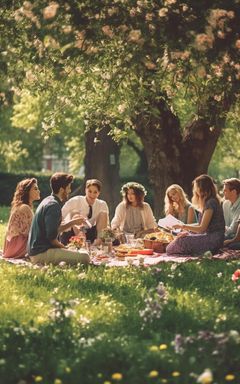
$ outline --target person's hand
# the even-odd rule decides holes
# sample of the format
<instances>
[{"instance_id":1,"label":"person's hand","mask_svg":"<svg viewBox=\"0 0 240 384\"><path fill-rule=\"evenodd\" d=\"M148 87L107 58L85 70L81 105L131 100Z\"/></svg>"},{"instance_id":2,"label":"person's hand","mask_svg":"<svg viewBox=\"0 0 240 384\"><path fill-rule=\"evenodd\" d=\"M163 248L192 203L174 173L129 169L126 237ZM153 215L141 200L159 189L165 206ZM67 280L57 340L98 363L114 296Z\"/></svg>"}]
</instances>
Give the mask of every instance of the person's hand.
<instances>
[{"instance_id":1,"label":"person's hand","mask_svg":"<svg viewBox=\"0 0 240 384\"><path fill-rule=\"evenodd\" d=\"M230 239L224 241L224 246L228 245L228 244L232 243L232 240Z\"/></svg>"},{"instance_id":2,"label":"person's hand","mask_svg":"<svg viewBox=\"0 0 240 384\"><path fill-rule=\"evenodd\" d=\"M81 215L75 215L73 219L73 225L83 225L85 223L86 219Z\"/></svg>"},{"instance_id":3,"label":"person's hand","mask_svg":"<svg viewBox=\"0 0 240 384\"><path fill-rule=\"evenodd\" d=\"M182 224L176 224L172 226L172 229L182 229Z\"/></svg>"}]
</instances>

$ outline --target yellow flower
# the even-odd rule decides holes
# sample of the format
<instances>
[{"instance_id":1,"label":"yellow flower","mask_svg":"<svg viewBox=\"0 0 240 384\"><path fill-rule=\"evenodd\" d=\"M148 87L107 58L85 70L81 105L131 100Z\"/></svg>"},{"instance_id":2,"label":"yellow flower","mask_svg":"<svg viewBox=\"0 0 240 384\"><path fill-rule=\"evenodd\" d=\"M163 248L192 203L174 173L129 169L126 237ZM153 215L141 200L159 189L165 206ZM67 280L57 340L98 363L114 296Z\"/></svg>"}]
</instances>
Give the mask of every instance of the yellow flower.
<instances>
[{"instance_id":1,"label":"yellow flower","mask_svg":"<svg viewBox=\"0 0 240 384\"><path fill-rule=\"evenodd\" d=\"M113 380L117 380L118 381L122 380L123 376L121 373L113 373L115 374L111 374L113 375L111 376Z\"/></svg>"},{"instance_id":2,"label":"yellow flower","mask_svg":"<svg viewBox=\"0 0 240 384\"><path fill-rule=\"evenodd\" d=\"M62 380L57 378L54 380L54 384L62 384Z\"/></svg>"},{"instance_id":3,"label":"yellow flower","mask_svg":"<svg viewBox=\"0 0 240 384\"><path fill-rule=\"evenodd\" d=\"M167 349L167 345L165 344L160 344L159 349L159 350L163 350Z\"/></svg>"},{"instance_id":4,"label":"yellow flower","mask_svg":"<svg viewBox=\"0 0 240 384\"><path fill-rule=\"evenodd\" d=\"M153 345L149 347L149 350L153 352L158 351L158 347L155 345Z\"/></svg>"},{"instance_id":5,"label":"yellow flower","mask_svg":"<svg viewBox=\"0 0 240 384\"><path fill-rule=\"evenodd\" d=\"M41 382L43 380L42 376L36 376L35 378L35 382Z\"/></svg>"},{"instance_id":6,"label":"yellow flower","mask_svg":"<svg viewBox=\"0 0 240 384\"><path fill-rule=\"evenodd\" d=\"M70 367L66 367L65 370L66 373L70 373L71 372L71 368Z\"/></svg>"},{"instance_id":7,"label":"yellow flower","mask_svg":"<svg viewBox=\"0 0 240 384\"><path fill-rule=\"evenodd\" d=\"M210 369L205 369L203 373L198 377L197 382L201 384L209 384L213 381L213 377L212 373Z\"/></svg>"},{"instance_id":8,"label":"yellow flower","mask_svg":"<svg viewBox=\"0 0 240 384\"><path fill-rule=\"evenodd\" d=\"M161 382L164 384L165 384L169 381L166 379L161 379Z\"/></svg>"},{"instance_id":9,"label":"yellow flower","mask_svg":"<svg viewBox=\"0 0 240 384\"><path fill-rule=\"evenodd\" d=\"M104 383L102 384L111 384L111 382L109 381L104 381Z\"/></svg>"},{"instance_id":10,"label":"yellow flower","mask_svg":"<svg viewBox=\"0 0 240 384\"><path fill-rule=\"evenodd\" d=\"M227 381L231 381L235 379L235 376L233 374L229 374L225 376L225 380Z\"/></svg>"},{"instance_id":11,"label":"yellow flower","mask_svg":"<svg viewBox=\"0 0 240 384\"><path fill-rule=\"evenodd\" d=\"M176 371L174 371L173 373L172 371L172 376L175 377L179 377L180 376L180 372Z\"/></svg>"},{"instance_id":12,"label":"yellow flower","mask_svg":"<svg viewBox=\"0 0 240 384\"><path fill-rule=\"evenodd\" d=\"M158 371L154 370L153 370L151 371L150 371L148 376L151 378L154 378L158 376L159 375Z\"/></svg>"}]
</instances>

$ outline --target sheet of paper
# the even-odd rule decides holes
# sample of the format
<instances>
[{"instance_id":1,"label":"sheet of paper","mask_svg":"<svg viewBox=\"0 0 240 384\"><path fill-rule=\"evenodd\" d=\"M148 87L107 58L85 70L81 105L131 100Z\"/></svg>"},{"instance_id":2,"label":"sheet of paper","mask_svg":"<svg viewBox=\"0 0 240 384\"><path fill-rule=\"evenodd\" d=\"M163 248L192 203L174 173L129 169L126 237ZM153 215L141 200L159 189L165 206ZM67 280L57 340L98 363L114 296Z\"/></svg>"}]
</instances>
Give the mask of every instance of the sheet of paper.
<instances>
[{"instance_id":1,"label":"sheet of paper","mask_svg":"<svg viewBox=\"0 0 240 384\"><path fill-rule=\"evenodd\" d=\"M174 216L170 214L165 217L166 218L159 219L158 223L159 227L168 227L166 228L170 227L170 229L173 225L178 224L182 224L184 223L174 217Z\"/></svg>"}]
</instances>

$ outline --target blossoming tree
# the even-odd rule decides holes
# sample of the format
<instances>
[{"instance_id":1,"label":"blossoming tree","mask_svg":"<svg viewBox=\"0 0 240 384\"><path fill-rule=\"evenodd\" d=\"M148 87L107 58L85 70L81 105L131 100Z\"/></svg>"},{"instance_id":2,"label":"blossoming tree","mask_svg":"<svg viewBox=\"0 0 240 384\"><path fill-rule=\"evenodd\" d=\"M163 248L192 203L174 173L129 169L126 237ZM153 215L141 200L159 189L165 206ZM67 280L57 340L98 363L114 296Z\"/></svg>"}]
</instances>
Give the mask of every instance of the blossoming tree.
<instances>
[{"instance_id":1,"label":"blossoming tree","mask_svg":"<svg viewBox=\"0 0 240 384\"><path fill-rule=\"evenodd\" d=\"M110 127L112 135L119 139L128 133L129 128L135 130L143 144L148 164L149 176L155 192L155 212L160 213L166 187L173 182L180 184L189 192L193 178L206 171L218 139L224 127L228 112L238 99L240 82L240 35L239 30L240 14L238 2L234 0L197 1L163 0L125 0L105 1L84 0L80 2L44 1L36 0L32 2L26 2L12 10L11 16L15 22L15 29L25 30L26 46L18 46L18 52L29 52L28 66L25 70L27 81L31 83L31 89L44 89L43 81L39 82L39 78L48 72L50 78L44 80L51 89L52 82L59 82L67 103L76 109L86 131L92 127L103 128ZM59 112L54 114L54 127L61 111L61 97L57 95L55 103ZM50 130L53 125L49 124L44 127Z\"/></svg>"}]
</instances>

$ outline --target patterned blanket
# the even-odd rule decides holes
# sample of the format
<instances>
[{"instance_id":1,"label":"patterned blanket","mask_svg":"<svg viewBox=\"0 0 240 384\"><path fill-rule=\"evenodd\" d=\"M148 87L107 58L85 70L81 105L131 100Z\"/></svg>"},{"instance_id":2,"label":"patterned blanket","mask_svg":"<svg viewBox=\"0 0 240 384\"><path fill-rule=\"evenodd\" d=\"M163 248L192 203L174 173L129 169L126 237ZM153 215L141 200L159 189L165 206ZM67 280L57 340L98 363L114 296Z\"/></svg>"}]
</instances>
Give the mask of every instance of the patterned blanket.
<instances>
[{"instance_id":1,"label":"patterned blanket","mask_svg":"<svg viewBox=\"0 0 240 384\"><path fill-rule=\"evenodd\" d=\"M121 266L124 267L129 265L140 266L149 266L158 264L163 262L182 263L193 261L198 261L206 259L219 260L233 260L240 259L240 251L235 251L227 249L223 249L217 254L212 256L208 251L205 255L194 257L190 255L179 256L175 255L168 256L166 253L154 253L153 255L144 257L139 255L135 257L126 257L122 260L117 258L98 255L91 258L91 264L96 265L105 265L109 267L117 267ZM32 265L30 261L26 259L4 259L2 256L2 252L0 249L0 260L8 262L15 264L25 265L27 266Z\"/></svg>"}]
</instances>

